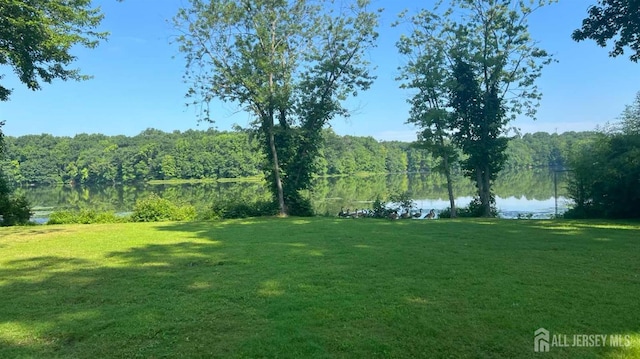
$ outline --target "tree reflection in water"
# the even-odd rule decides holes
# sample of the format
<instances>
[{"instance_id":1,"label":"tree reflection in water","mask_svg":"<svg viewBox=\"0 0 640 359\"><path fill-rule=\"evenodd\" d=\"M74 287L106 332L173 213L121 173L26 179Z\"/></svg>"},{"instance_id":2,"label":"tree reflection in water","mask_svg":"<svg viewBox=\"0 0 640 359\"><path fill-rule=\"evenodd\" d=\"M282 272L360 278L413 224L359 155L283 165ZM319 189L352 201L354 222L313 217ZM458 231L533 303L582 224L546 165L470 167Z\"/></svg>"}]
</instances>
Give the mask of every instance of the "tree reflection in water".
<instances>
[{"instance_id":1,"label":"tree reflection in water","mask_svg":"<svg viewBox=\"0 0 640 359\"><path fill-rule=\"evenodd\" d=\"M173 201L193 204L197 209L202 211L208 208L216 201L245 201L249 203L270 198L263 182L225 182L223 183L204 183L169 185L107 186L87 186L27 187L20 189L34 207L37 216L46 217L52 210L68 210L91 209L99 211L114 211L120 213L131 212L137 199L154 193ZM448 207L445 176L435 173L427 174L401 174L330 177L316 178L313 191L304 194L310 197L318 214L337 214L341 208L360 209L369 208L378 195L384 201L394 194L409 193L416 203L418 209L428 210L432 209L441 210ZM546 169L503 172L498 178L494 186L498 208L505 217L515 217L531 213L536 217L547 218L554 213L554 194L553 171ZM457 197L457 206L466 206L474 195L474 187L468 179L458 175L454 183L454 192ZM566 206L566 172L558 176L558 204L562 212Z\"/></svg>"}]
</instances>

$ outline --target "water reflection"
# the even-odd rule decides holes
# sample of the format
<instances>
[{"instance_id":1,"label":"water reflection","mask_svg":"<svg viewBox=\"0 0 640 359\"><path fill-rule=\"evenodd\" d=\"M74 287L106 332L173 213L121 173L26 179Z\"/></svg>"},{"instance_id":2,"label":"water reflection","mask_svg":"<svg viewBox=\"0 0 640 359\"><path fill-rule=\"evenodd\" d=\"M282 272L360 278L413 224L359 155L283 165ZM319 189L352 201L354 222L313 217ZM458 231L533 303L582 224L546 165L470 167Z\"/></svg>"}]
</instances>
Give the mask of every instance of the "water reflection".
<instances>
[{"instance_id":1,"label":"water reflection","mask_svg":"<svg viewBox=\"0 0 640 359\"><path fill-rule=\"evenodd\" d=\"M199 210L205 210L217 201L241 200L251 202L270 198L263 182L226 182L224 183L211 183L168 185L112 186L76 187L63 186L55 187L30 187L20 189L34 207L37 217L47 217L51 211L89 209L122 213L131 211L136 201L153 193L176 202L184 202L192 204ZM437 173L430 174L404 174L319 178L315 179L314 190L305 194L312 202L318 214L336 215L341 208L360 209L369 208L378 195L383 200L394 194L409 192L416 203L418 209L439 211L449 206L445 178ZM556 207L554 192L553 172L544 169L503 173L496 182L495 187L497 205L504 217L515 217L519 214L533 213L534 218L546 218L555 213ZM474 185L468 180L460 176L455 179L454 188L458 206L465 206L469 203L474 192ZM558 178L558 212L562 213L566 208L566 174L560 174Z\"/></svg>"}]
</instances>

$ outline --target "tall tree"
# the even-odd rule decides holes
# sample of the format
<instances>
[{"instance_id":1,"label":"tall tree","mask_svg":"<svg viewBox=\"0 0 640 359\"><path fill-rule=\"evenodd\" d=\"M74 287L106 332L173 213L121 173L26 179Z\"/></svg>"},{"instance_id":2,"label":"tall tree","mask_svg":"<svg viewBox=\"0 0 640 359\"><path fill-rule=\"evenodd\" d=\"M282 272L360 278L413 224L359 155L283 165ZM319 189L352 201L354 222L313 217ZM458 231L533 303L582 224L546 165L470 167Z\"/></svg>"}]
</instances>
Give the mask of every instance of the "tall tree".
<instances>
[{"instance_id":1,"label":"tall tree","mask_svg":"<svg viewBox=\"0 0 640 359\"><path fill-rule=\"evenodd\" d=\"M302 0L230 0L216 1L190 0L190 8L181 9L173 20L182 33L177 40L187 60L186 81L193 85L188 93L194 104L203 104L203 119L211 120L207 104L214 98L233 103L255 116L254 128L262 140L268 163L267 177L271 183L282 216L288 213L288 202L300 200L298 190L310 186L313 158L317 155L322 127L335 116L349 113L340 103L347 97L369 87L373 79L368 70L368 64L364 57L365 52L375 44L378 14L367 10L369 0L358 0L347 6L340 2L329 1L317 2Z\"/></svg>"},{"instance_id":2,"label":"tall tree","mask_svg":"<svg viewBox=\"0 0 640 359\"><path fill-rule=\"evenodd\" d=\"M500 136L507 121L504 115L504 109L498 95L496 84L486 92L482 91L478 78L471 65L463 59L456 58L453 74L455 82L451 90L450 106L454 108L453 125L458 131L454 135L454 140L468 156L462 162L463 172L475 182L482 210L482 215L487 216L491 214L491 205L495 203L491 187L507 158L505 152L509 141L505 136Z\"/></svg>"},{"instance_id":3,"label":"tall tree","mask_svg":"<svg viewBox=\"0 0 640 359\"><path fill-rule=\"evenodd\" d=\"M446 41L437 37L438 24L436 16L428 11L422 11L408 19L413 28L409 36L402 35L396 45L400 53L408 59L407 63L400 67L401 75L396 79L402 81L401 88L416 91L407 101L411 106L407 123L414 124L419 128L417 145L430 151L434 157L440 161L437 169L445 175L450 205L450 217L456 217L455 197L453 191L451 168L452 164L457 160L457 152L452 141L452 118L448 110L448 86L449 78L447 62ZM404 19L407 13L402 13L399 18Z\"/></svg>"},{"instance_id":4,"label":"tall tree","mask_svg":"<svg viewBox=\"0 0 640 359\"><path fill-rule=\"evenodd\" d=\"M452 106L457 117L452 120L452 129L459 144L470 157L475 149L485 151L484 147L492 149L493 153L478 153L479 157L467 161L468 166L473 162L474 171L469 169L465 172L477 185L483 216L491 215L491 183L504 161L499 160L506 146L497 146L496 138L505 135L508 122L521 114L534 118L541 95L534 81L541 75L542 68L553 60L551 56L538 46L530 36L527 26L528 19L535 10L555 0L450 0L448 8L441 12L442 2L438 3L433 12L422 10L420 28L428 28L432 35L424 37L421 48L432 49L442 47L446 59L440 66L451 81L431 84L441 92L449 92L452 98L451 105L468 106L464 108ZM467 70L459 69L458 76L465 74L475 77L463 83L453 74L459 66L469 66ZM477 94L470 90L476 83ZM460 100L466 97L464 101L456 102L456 95ZM477 103L466 103L474 98ZM489 146L492 142L496 143L495 147Z\"/></svg>"},{"instance_id":5,"label":"tall tree","mask_svg":"<svg viewBox=\"0 0 640 359\"><path fill-rule=\"evenodd\" d=\"M608 41L613 39L613 48L609 53L610 56L615 57L624 54L624 49L627 45L632 51L630 57L630 61L637 62L640 58L640 1L636 0L598 0L597 4L588 8L588 17L583 20L581 28L575 30L572 34L572 38L576 41L580 41L588 39L593 39L600 47L606 47Z\"/></svg>"}]
</instances>

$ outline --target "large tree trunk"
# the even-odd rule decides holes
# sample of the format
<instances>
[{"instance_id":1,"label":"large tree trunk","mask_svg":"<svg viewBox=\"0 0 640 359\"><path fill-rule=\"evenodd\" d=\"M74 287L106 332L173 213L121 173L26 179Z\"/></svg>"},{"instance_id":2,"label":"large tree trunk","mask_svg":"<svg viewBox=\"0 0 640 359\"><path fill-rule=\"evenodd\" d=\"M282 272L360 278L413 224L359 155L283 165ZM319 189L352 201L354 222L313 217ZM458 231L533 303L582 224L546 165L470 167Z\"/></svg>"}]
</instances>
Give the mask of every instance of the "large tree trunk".
<instances>
[{"instance_id":1,"label":"large tree trunk","mask_svg":"<svg viewBox=\"0 0 640 359\"><path fill-rule=\"evenodd\" d=\"M476 166L476 184L477 188L481 206L481 216L486 218L487 214L486 209L486 205L488 202L487 198L485 197L486 191L485 192L484 172L481 166Z\"/></svg>"},{"instance_id":2,"label":"large tree trunk","mask_svg":"<svg viewBox=\"0 0 640 359\"><path fill-rule=\"evenodd\" d=\"M451 174L447 156L445 155L443 158L443 162L444 170L447 182L447 187L450 204L450 218L456 218L457 216L454 194L453 193L453 188Z\"/></svg>"},{"instance_id":3,"label":"large tree trunk","mask_svg":"<svg viewBox=\"0 0 640 359\"><path fill-rule=\"evenodd\" d=\"M276 187L278 202L281 216L287 216L287 210L284 199L283 187L281 179L280 168L276 149L274 131L272 126L269 131L269 146L272 158L273 164L273 171L274 179Z\"/></svg>"},{"instance_id":4,"label":"large tree trunk","mask_svg":"<svg viewBox=\"0 0 640 359\"><path fill-rule=\"evenodd\" d=\"M483 194L482 192L481 198L483 210L483 217L491 217L491 199L490 178L489 169L486 167L482 174L482 188Z\"/></svg>"}]
</instances>

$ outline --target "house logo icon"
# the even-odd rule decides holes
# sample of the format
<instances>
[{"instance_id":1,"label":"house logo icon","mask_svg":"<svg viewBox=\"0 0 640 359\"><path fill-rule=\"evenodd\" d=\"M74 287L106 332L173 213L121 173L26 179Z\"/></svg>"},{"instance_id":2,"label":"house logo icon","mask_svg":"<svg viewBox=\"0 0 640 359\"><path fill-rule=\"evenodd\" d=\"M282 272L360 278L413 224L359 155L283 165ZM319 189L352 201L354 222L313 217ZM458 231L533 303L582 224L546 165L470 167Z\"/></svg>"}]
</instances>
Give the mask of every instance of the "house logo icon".
<instances>
[{"instance_id":1,"label":"house logo icon","mask_svg":"<svg viewBox=\"0 0 640 359\"><path fill-rule=\"evenodd\" d=\"M544 328L538 328L534 333L534 352L548 352L550 347L549 342L549 331Z\"/></svg>"}]
</instances>

